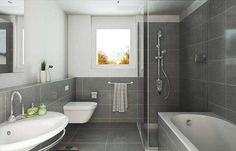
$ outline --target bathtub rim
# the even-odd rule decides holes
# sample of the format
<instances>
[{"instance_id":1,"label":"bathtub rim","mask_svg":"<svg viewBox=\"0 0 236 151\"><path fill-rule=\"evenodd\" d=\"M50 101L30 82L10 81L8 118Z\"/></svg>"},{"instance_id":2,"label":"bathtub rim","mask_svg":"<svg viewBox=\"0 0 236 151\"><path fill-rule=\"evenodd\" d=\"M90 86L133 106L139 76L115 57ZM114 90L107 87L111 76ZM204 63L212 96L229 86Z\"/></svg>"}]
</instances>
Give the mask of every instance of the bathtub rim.
<instances>
[{"instance_id":1,"label":"bathtub rim","mask_svg":"<svg viewBox=\"0 0 236 151\"><path fill-rule=\"evenodd\" d=\"M177 115L185 114L194 115L199 115L208 116L213 118L217 118L218 119L223 120L230 123L231 124L235 125L235 124L222 117L219 116L211 112L158 112L158 115L171 130L184 146L190 151L199 151L199 150L184 134L176 127L172 121L172 118Z\"/></svg>"}]
</instances>

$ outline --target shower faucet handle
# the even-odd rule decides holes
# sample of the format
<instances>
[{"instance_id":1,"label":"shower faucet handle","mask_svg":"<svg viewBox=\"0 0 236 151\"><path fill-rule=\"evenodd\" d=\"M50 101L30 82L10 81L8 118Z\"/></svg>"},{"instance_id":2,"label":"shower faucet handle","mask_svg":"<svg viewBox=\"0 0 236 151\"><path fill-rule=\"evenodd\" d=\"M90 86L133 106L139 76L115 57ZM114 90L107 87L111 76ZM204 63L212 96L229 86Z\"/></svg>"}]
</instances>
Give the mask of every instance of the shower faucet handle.
<instances>
[{"instance_id":1,"label":"shower faucet handle","mask_svg":"<svg viewBox=\"0 0 236 151\"><path fill-rule=\"evenodd\" d=\"M166 54L168 52L166 50L162 50L161 52L162 54Z\"/></svg>"},{"instance_id":2,"label":"shower faucet handle","mask_svg":"<svg viewBox=\"0 0 236 151\"><path fill-rule=\"evenodd\" d=\"M159 49L160 47L161 46L157 44L156 47L157 48Z\"/></svg>"},{"instance_id":3,"label":"shower faucet handle","mask_svg":"<svg viewBox=\"0 0 236 151\"><path fill-rule=\"evenodd\" d=\"M197 63L205 63L207 59L207 58L205 54L195 54L194 57L194 62Z\"/></svg>"},{"instance_id":4,"label":"shower faucet handle","mask_svg":"<svg viewBox=\"0 0 236 151\"><path fill-rule=\"evenodd\" d=\"M156 81L157 91L160 93L161 92L163 88L163 84L161 79L157 79Z\"/></svg>"}]
</instances>

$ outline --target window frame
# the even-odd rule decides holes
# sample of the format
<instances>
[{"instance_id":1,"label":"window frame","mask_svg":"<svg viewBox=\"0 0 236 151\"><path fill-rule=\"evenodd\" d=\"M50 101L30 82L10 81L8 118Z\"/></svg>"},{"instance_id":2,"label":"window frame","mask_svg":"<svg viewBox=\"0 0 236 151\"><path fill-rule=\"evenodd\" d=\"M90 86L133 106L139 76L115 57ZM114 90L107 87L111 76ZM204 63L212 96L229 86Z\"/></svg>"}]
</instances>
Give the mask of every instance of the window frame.
<instances>
[{"instance_id":1,"label":"window frame","mask_svg":"<svg viewBox=\"0 0 236 151\"><path fill-rule=\"evenodd\" d=\"M24 20L24 16L16 16L16 27L15 31L16 29L15 42L15 50L14 55L15 53L14 60L14 72L24 72L25 56L25 37Z\"/></svg>"},{"instance_id":2,"label":"window frame","mask_svg":"<svg viewBox=\"0 0 236 151\"><path fill-rule=\"evenodd\" d=\"M137 62L137 31L136 18L134 17L92 17L92 42L92 68L99 69L132 69L136 68ZM108 64L102 65L97 63L98 59L97 57L96 42L96 33L97 29L129 29L130 31L130 63L128 64Z\"/></svg>"}]
</instances>

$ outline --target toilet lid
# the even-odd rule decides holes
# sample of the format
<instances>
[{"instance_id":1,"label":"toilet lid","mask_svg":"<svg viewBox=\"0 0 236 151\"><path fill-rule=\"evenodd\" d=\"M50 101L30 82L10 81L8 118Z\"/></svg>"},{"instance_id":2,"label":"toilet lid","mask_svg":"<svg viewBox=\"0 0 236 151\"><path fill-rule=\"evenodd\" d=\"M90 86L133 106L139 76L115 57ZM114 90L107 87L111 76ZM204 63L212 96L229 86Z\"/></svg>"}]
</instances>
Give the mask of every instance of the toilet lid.
<instances>
[{"instance_id":1,"label":"toilet lid","mask_svg":"<svg viewBox=\"0 0 236 151\"><path fill-rule=\"evenodd\" d=\"M64 110L90 110L96 108L97 104L96 102L70 102L65 105L64 106Z\"/></svg>"}]
</instances>

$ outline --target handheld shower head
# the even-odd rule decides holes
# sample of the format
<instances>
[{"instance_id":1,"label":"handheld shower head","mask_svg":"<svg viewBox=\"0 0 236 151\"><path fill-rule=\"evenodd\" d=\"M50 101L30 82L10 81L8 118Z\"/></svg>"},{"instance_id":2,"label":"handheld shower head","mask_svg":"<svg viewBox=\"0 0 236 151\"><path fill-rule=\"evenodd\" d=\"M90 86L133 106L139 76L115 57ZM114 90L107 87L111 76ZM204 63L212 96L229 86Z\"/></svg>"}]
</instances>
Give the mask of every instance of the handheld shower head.
<instances>
[{"instance_id":1,"label":"handheld shower head","mask_svg":"<svg viewBox=\"0 0 236 151\"><path fill-rule=\"evenodd\" d=\"M162 38L163 34L162 36L162 31L160 29L158 32L158 38Z\"/></svg>"}]
</instances>

